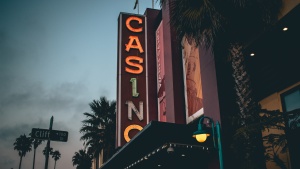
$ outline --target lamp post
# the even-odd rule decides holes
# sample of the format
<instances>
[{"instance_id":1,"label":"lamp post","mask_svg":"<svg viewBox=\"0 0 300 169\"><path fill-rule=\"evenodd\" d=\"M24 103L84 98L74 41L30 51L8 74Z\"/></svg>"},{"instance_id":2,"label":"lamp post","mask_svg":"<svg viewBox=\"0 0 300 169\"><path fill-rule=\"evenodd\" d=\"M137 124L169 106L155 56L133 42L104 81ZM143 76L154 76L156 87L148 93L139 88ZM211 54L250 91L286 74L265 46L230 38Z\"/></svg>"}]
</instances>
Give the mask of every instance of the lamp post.
<instances>
[{"instance_id":1,"label":"lamp post","mask_svg":"<svg viewBox=\"0 0 300 169\"><path fill-rule=\"evenodd\" d=\"M204 142L209 135L210 137L210 132L204 129L203 128L203 121L204 119L208 119L208 123L211 123L212 125L212 129L211 127L213 138L213 142L214 148L218 150L219 159L220 169L223 169L223 159L222 150L221 139L220 124L217 120L216 123L216 125L214 125L214 121L209 117L205 116L202 116L199 120L198 126L198 130L193 133L193 137L195 137L198 142ZM217 142L216 144L215 131L216 130L217 138Z\"/></svg>"}]
</instances>

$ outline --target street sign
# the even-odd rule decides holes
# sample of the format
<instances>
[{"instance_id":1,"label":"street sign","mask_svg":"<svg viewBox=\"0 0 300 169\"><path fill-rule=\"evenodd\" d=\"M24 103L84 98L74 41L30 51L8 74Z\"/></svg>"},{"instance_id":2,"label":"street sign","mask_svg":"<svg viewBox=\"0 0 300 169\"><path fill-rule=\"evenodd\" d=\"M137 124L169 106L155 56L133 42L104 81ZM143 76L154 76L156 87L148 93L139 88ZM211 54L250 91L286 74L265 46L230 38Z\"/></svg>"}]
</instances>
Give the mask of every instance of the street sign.
<instances>
[{"instance_id":1,"label":"street sign","mask_svg":"<svg viewBox=\"0 0 300 169\"><path fill-rule=\"evenodd\" d=\"M68 133L67 131L51 130L51 131L47 129L32 128L31 137L37 139L48 140L50 138L51 141L56 141L67 142L68 138Z\"/></svg>"},{"instance_id":2,"label":"street sign","mask_svg":"<svg viewBox=\"0 0 300 169\"><path fill-rule=\"evenodd\" d=\"M52 141L56 141L67 142L68 138L68 133L69 132L65 131L52 130L50 134L50 140Z\"/></svg>"},{"instance_id":3,"label":"street sign","mask_svg":"<svg viewBox=\"0 0 300 169\"><path fill-rule=\"evenodd\" d=\"M48 139L50 136L50 130L46 129L32 128L31 137L37 139L48 140Z\"/></svg>"}]
</instances>

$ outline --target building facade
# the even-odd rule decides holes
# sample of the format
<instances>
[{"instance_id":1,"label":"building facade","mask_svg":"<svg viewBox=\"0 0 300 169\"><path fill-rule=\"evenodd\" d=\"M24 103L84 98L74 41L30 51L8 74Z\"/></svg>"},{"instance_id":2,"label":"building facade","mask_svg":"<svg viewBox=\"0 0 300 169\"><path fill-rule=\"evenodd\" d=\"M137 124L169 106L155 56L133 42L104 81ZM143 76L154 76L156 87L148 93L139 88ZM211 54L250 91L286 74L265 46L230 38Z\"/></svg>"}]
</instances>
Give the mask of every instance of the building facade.
<instances>
[{"instance_id":1,"label":"building facade","mask_svg":"<svg viewBox=\"0 0 300 169\"><path fill-rule=\"evenodd\" d=\"M101 166L101 169L158 168L182 168L187 166L198 169L200 164L203 168L219 168L220 160L212 144L213 141L211 137L204 143L199 143L191 136L197 128L199 117L207 116L221 124L222 128L222 139L225 168L229 168L234 161L231 157L231 153L229 148L232 134L228 120L231 113L236 111L236 105L233 88L232 76L228 70L228 65L218 62L213 58L220 53L214 53L209 49L197 45L191 40L185 37L178 39L174 29L170 25L170 8L168 4L162 6L162 10L147 9L143 15L120 13L118 21L119 25L118 52L117 99L117 139L116 146L119 150L114 156ZM297 20L300 16L300 1L292 2L284 1L283 9L278 22L273 28L256 37L245 49L245 58L253 86L253 91L263 109L272 110L278 110L283 113L300 110L300 79L298 62L299 50L300 28ZM278 156L288 169L299 168L299 163L296 159L299 155L299 141L295 137L299 132L299 126L292 125L300 119L290 119L286 130L271 130L263 132L263 136L273 133L278 134L282 133L287 135L288 149L285 153L278 153L283 147L274 147ZM279 169L276 163L267 160L266 168Z\"/></svg>"}]
</instances>

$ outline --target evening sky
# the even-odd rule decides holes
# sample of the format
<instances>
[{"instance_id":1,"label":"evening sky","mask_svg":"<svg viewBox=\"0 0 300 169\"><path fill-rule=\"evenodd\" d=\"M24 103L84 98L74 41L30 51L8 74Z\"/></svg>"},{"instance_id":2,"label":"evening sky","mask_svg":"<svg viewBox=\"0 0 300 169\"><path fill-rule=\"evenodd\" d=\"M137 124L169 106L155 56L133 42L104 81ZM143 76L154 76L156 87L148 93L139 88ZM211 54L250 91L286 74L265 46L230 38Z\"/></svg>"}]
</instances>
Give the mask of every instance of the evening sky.
<instances>
[{"instance_id":1,"label":"evening sky","mask_svg":"<svg viewBox=\"0 0 300 169\"><path fill-rule=\"evenodd\" d=\"M83 143L80 139L79 129L82 125L81 121L85 118L82 113L90 111L89 103L104 96L109 100L116 100L117 40L117 20L120 12L137 13L137 9L133 9L135 0L24 0L0 0L0 169L18 169L19 159L18 152L13 149L13 144L16 138L23 134L29 135L32 128L49 129L50 117L54 117L53 130L69 131L68 142L51 142L52 149L61 151L61 159L57 161L56 169L73 169L72 162L72 157L76 151L83 148ZM43 143L37 150L35 169L44 169L45 158L41 152L47 144ZM32 168L33 150L23 158L22 168L27 169ZM143 14L146 8L152 8L152 0L140 0L139 13ZM54 160L49 158L49 168L54 168ZM159 9L159 4L154 0L154 8Z\"/></svg>"}]
</instances>

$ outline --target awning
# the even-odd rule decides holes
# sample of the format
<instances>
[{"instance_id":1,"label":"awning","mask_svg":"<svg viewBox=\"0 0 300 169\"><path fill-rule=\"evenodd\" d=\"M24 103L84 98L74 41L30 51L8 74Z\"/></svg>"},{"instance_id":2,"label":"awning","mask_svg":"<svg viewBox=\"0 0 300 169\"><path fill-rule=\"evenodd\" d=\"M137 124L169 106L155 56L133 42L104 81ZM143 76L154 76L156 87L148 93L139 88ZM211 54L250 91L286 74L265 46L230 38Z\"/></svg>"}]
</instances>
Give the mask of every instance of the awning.
<instances>
[{"instance_id":1,"label":"awning","mask_svg":"<svg viewBox=\"0 0 300 169\"><path fill-rule=\"evenodd\" d=\"M136 169L140 168L145 169L149 168L153 169L157 168L161 169L180 168L193 165L196 168L201 168L200 165L206 168L205 166L209 165L209 161L212 159L212 155L216 154L213 147L211 146L212 140L207 140L206 143L198 143L192 136L192 134L197 127L187 125L152 121L129 142L126 144L105 163L100 169Z\"/></svg>"}]
</instances>

